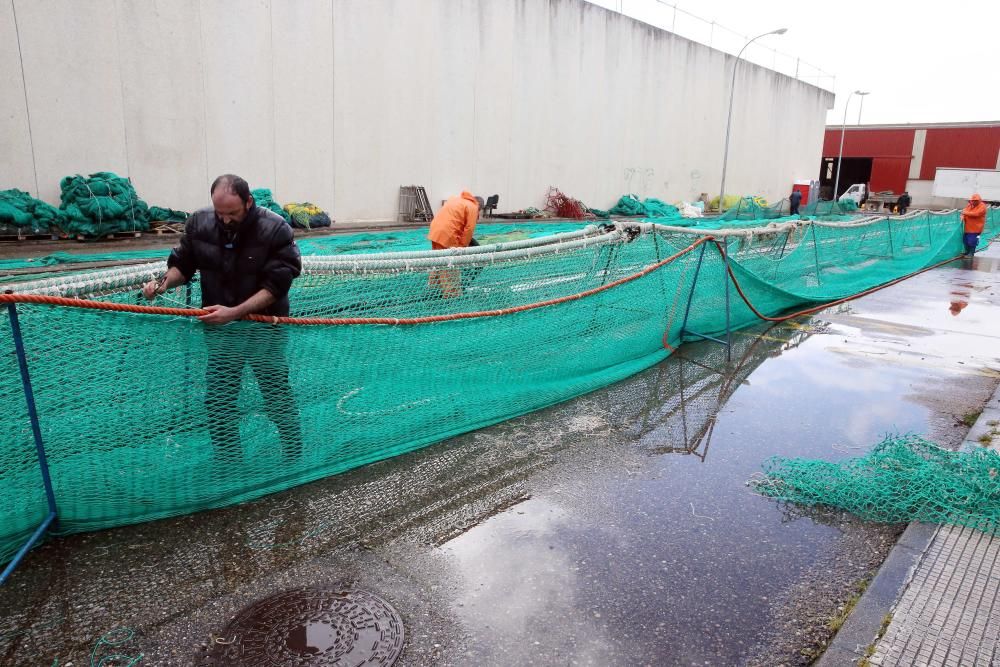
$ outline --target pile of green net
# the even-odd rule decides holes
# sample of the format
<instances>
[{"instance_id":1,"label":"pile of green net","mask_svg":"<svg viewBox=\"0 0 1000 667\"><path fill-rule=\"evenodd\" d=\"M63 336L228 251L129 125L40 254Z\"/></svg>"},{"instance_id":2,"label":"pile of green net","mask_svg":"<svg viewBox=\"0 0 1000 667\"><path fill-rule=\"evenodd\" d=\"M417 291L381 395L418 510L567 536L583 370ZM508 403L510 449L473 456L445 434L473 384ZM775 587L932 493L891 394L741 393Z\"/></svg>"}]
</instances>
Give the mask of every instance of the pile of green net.
<instances>
[{"instance_id":1,"label":"pile of green net","mask_svg":"<svg viewBox=\"0 0 1000 667\"><path fill-rule=\"evenodd\" d=\"M160 221L173 223L186 221L190 214L186 212L158 206L151 206L148 211L149 217L151 221Z\"/></svg>"},{"instance_id":2,"label":"pile of green net","mask_svg":"<svg viewBox=\"0 0 1000 667\"><path fill-rule=\"evenodd\" d=\"M865 456L838 462L793 458L773 457L764 463L764 478L753 480L750 484L762 495L780 500L808 506L823 506L848 511L867 521L894 523L916 521L962 525L995 534L1000 524L1000 453L984 449L967 452L949 451L915 435L888 437Z\"/></svg>"},{"instance_id":3,"label":"pile of green net","mask_svg":"<svg viewBox=\"0 0 1000 667\"><path fill-rule=\"evenodd\" d=\"M619 199L615 206L608 210L609 215L626 216L639 216L653 218L681 218L677 207L655 198L648 198L642 201L635 194L626 194Z\"/></svg>"},{"instance_id":4,"label":"pile of green net","mask_svg":"<svg viewBox=\"0 0 1000 667\"><path fill-rule=\"evenodd\" d=\"M26 233L47 233L54 228L58 228L63 224L64 214L58 209L41 200L32 197L26 192L14 189L0 191L0 233L7 233L20 231Z\"/></svg>"},{"instance_id":5,"label":"pile of green net","mask_svg":"<svg viewBox=\"0 0 1000 667\"><path fill-rule=\"evenodd\" d=\"M257 206L267 209L281 216L286 222L291 223L291 215L283 209L281 205L276 202L270 189L264 188L259 188L251 191L251 193Z\"/></svg>"},{"instance_id":6,"label":"pile of green net","mask_svg":"<svg viewBox=\"0 0 1000 667\"><path fill-rule=\"evenodd\" d=\"M149 230L148 205L138 197L130 181L110 172L98 172L86 177L78 175L64 177L60 183L61 193L61 208L65 215L62 228L66 233L90 237L96 237L118 232Z\"/></svg>"}]
</instances>

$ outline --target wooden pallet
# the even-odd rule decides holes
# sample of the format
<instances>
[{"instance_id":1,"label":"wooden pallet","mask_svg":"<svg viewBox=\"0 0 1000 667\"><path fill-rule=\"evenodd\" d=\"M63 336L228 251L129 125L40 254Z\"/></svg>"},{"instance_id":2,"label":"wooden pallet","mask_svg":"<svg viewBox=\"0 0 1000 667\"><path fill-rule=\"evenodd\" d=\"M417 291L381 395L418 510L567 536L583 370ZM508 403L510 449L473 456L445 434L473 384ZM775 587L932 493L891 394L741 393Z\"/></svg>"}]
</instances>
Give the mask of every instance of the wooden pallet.
<instances>
[{"instance_id":1,"label":"wooden pallet","mask_svg":"<svg viewBox=\"0 0 1000 667\"><path fill-rule=\"evenodd\" d=\"M23 234L19 233L17 234L6 234L0 235L0 242L43 241L59 240L60 236L56 233Z\"/></svg>"},{"instance_id":2,"label":"wooden pallet","mask_svg":"<svg viewBox=\"0 0 1000 667\"><path fill-rule=\"evenodd\" d=\"M185 223L181 222L154 221L150 223L150 228L149 233L154 233L157 235L166 235L183 234Z\"/></svg>"},{"instance_id":3,"label":"wooden pallet","mask_svg":"<svg viewBox=\"0 0 1000 667\"><path fill-rule=\"evenodd\" d=\"M124 232L116 232L92 237L79 234L74 237L78 242L99 241L108 241L112 240L138 238L142 237L143 232L137 231L126 231Z\"/></svg>"}]
</instances>

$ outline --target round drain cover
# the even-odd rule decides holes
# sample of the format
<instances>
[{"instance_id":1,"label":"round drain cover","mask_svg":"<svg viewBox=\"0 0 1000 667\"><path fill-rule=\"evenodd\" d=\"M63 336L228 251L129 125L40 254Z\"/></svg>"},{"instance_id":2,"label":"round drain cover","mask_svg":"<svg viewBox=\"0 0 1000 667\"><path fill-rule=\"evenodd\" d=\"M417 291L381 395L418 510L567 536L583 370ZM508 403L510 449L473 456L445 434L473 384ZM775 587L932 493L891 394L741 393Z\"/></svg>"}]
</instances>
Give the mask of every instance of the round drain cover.
<instances>
[{"instance_id":1,"label":"round drain cover","mask_svg":"<svg viewBox=\"0 0 1000 667\"><path fill-rule=\"evenodd\" d=\"M350 588L298 588L273 595L248 606L236 616L210 650L210 658L213 664L264 667L389 666L395 662L402 650L404 635L402 620L392 606L372 593Z\"/></svg>"}]
</instances>

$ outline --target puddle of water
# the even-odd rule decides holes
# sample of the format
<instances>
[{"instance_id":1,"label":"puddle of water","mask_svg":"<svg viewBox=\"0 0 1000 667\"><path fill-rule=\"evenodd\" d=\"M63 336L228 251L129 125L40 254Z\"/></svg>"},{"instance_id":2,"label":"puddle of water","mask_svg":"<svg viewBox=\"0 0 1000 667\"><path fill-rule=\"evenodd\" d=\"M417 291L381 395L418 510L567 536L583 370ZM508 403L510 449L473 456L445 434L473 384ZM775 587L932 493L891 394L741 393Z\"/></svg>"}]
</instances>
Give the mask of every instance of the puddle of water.
<instances>
[{"instance_id":1,"label":"puddle of water","mask_svg":"<svg viewBox=\"0 0 1000 667\"><path fill-rule=\"evenodd\" d=\"M974 374L988 397L990 369L998 368L1000 310L992 299L997 277L972 277L963 323L957 327L947 309L952 290L970 282L966 269L935 271L802 323L790 323L767 332L724 379L676 357L594 399L606 407L612 431L601 445L604 453L572 452L540 483L529 485L531 499L487 520L439 548L455 587L452 610L476 639L476 658L487 664L567 663L594 664L736 664L745 659L756 638L767 632L773 602L787 594L792 585L812 578L847 530L835 517L809 519L749 492L744 484L769 456L796 456L834 460L861 455L886 434L931 431L936 392L961 394ZM703 358L706 348L685 346L683 354ZM637 410L634 399L648 395L649 405ZM994 273L995 260L975 262ZM631 457L637 450L647 453L643 461Z\"/></svg>"},{"instance_id":2,"label":"puddle of water","mask_svg":"<svg viewBox=\"0 0 1000 667\"><path fill-rule=\"evenodd\" d=\"M313 622L297 626L289 631L286 640L287 647L293 651L303 655L318 655L336 647L338 634L336 628L329 623L319 622Z\"/></svg>"}]
</instances>

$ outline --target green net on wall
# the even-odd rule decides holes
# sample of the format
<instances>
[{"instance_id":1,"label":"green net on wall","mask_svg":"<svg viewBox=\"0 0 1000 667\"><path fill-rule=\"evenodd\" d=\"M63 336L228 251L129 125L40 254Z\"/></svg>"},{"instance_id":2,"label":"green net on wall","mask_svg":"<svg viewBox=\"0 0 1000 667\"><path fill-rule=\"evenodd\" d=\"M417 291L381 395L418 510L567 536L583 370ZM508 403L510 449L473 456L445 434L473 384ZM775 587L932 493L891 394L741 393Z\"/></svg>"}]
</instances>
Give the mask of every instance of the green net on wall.
<instances>
[{"instance_id":1,"label":"green net on wall","mask_svg":"<svg viewBox=\"0 0 1000 667\"><path fill-rule=\"evenodd\" d=\"M846 223L798 223L732 231L712 242L699 233L645 223L601 229L576 225L573 231L534 238L499 238L495 244L460 250L304 256L304 273L291 286L292 322L238 322L211 328L188 314L201 303L197 283L171 290L153 305L176 309L159 313L127 311L147 303L137 294L141 284L163 272L163 261L16 284L18 313L59 511L59 531L66 533L133 523L236 503L392 456L560 402L623 379L662 360L684 339L682 328L714 336L725 332L727 279L722 249L749 300L766 315L848 296L960 254L962 229L955 212ZM0 560L7 560L47 513L10 328L5 322L0 328ZM23 301L30 296L87 297L80 305L112 304L125 312ZM731 290L731 326L742 327L760 320ZM1000 216L991 208L985 238L995 235Z\"/></svg>"},{"instance_id":2,"label":"green net on wall","mask_svg":"<svg viewBox=\"0 0 1000 667\"><path fill-rule=\"evenodd\" d=\"M1000 452L983 449L967 452L949 451L917 436L906 435L886 438L867 455L838 462L778 457L770 458L764 465L764 477L752 480L751 484L756 491L765 496L801 505L829 507L850 512L867 521L894 523L917 521L967 526L995 534L1000 526Z\"/></svg>"}]
</instances>

